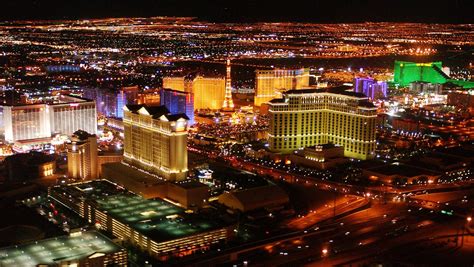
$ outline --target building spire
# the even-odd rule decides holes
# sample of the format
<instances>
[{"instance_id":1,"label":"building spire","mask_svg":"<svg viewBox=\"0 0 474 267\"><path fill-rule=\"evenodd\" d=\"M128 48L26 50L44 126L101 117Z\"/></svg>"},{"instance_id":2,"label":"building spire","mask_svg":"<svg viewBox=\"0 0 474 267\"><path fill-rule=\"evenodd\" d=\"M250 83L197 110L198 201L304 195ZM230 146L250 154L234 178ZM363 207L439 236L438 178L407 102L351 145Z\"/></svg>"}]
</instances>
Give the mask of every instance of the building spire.
<instances>
[{"instance_id":1,"label":"building spire","mask_svg":"<svg viewBox=\"0 0 474 267\"><path fill-rule=\"evenodd\" d=\"M227 59L226 70L226 82L225 93L225 97L223 105L223 109L226 110L233 110L234 108L233 100L232 99L231 80L231 70L230 59Z\"/></svg>"}]
</instances>

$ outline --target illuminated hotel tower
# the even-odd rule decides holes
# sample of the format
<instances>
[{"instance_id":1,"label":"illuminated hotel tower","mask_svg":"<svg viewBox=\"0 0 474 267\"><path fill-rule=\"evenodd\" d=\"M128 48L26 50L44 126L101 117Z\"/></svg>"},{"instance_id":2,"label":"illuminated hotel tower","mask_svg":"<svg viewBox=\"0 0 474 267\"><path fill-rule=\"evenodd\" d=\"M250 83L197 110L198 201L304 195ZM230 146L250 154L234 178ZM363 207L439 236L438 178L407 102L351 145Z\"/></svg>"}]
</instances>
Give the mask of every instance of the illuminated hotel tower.
<instances>
[{"instance_id":1,"label":"illuminated hotel tower","mask_svg":"<svg viewBox=\"0 0 474 267\"><path fill-rule=\"evenodd\" d=\"M189 118L184 114L170 114L168 109L164 106L130 105L124 106L124 161L140 169L143 169L160 176L168 180L175 181L185 180L187 174L187 123Z\"/></svg>"},{"instance_id":2,"label":"illuminated hotel tower","mask_svg":"<svg viewBox=\"0 0 474 267\"><path fill-rule=\"evenodd\" d=\"M71 137L71 143L67 145L68 150L67 153L68 176L71 178L86 180L89 180L98 178L98 166L97 159L98 155L97 142L97 138L95 134L90 134L82 130L77 130Z\"/></svg>"},{"instance_id":3,"label":"illuminated hotel tower","mask_svg":"<svg viewBox=\"0 0 474 267\"><path fill-rule=\"evenodd\" d=\"M272 152L283 153L291 153L297 149L317 145L331 143L343 146L345 156L364 160L373 158L376 144L375 132L376 114L376 108L364 94L348 91L349 87L335 87L324 89L310 89L290 90L284 93L282 99L274 99L269 102L270 125L269 130L269 147Z\"/></svg>"},{"instance_id":4,"label":"illuminated hotel tower","mask_svg":"<svg viewBox=\"0 0 474 267\"><path fill-rule=\"evenodd\" d=\"M204 109L219 110L221 109L225 99L225 87L226 85L224 77L213 77L197 75L195 76L167 77L163 78L163 88L168 88L179 91L192 93L194 98L194 109L197 110Z\"/></svg>"},{"instance_id":5,"label":"illuminated hotel tower","mask_svg":"<svg viewBox=\"0 0 474 267\"><path fill-rule=\"evenodd\" d=\"M57 134L71 135L79 129L86 131L92 134L97 134L97 123L96 106L95 101L70 95L58 95L52 103L24 104L4 105L0 107L0 120L3 124L4 137L6 141L13 143L19 140L29 140L41 138L49 138Z\"/></svg>"},{"instance_id":6,"label":"illuminated hotel tower","mask_svg":"<svg viewBox=\"0 0 474 267\"><path fill-rule=\"evenodd\" d=\"M300 69L283 69L261 70L256 70L255 93L254 105L259 106L275 98L281 97L282 92L292 89L299 89L308 88L310 85L310 76L309 69L302 68Z\"/></svg>"},{"instance_id":7,"label":"illuminated hotel tower","mask_svg":"<svg viewBox=\"0 0 474 267\"><path fill-rule=\"evenodd\" d=\"M225 95L225 99L223 105L223 109L226 110L233 110L234 108L233 100L232 100L231 81L231 68L230 61L228 58L226 66L226 80Z\"/></svg>"},{"instance_id":8,"label":"illuminated hotel tower","mask_svg":"<svg viewBox=\"0 0 474 267\"><path fill-rule=\"evenodd\" d=\"M193 94L188 92L184 92L172 89L162 88L160 91L160 104L165 106L172 114L184 113L188 118L188 125L190 126L194 124L194 103Z\"/></svg>"}]
</instances>

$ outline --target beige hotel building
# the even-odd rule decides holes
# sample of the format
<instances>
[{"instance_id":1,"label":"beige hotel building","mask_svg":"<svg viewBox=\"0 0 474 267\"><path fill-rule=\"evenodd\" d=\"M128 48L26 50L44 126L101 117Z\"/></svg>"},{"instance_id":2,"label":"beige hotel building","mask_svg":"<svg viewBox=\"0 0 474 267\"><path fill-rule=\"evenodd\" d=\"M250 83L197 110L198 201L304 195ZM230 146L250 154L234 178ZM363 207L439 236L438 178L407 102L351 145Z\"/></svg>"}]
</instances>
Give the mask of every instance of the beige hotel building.
<instances>
[{"instance_id":1,"label":"beige hotel building","mask_svg":"<svg viewBox=\"0 0 474 267\"><path fill-rule=\"evenodd\" d=\"M373 158L376 145L376 108L365 95L351 91L349 87L332 87L334 88L291 90L284 92L281 99L274 99L269 102L270 125L269 132L269 147L272 152L283 153L291 153L296 150L311 146L330 143L344 146L344 156L363 160Z\"/></svg>"},{"instance_id":2,"label":"beige hotel building","mask_svg":"<svg viewBox=\"0 0 474 267\"><path fill-rule=\"evenodd\" d=\"M162 177L171 181L177 181L184 180L187 175L187 125L188 117L184 114L170 114L168 110L165 106L127 105L124 108L124 161L131 165Z\"/></svg>"},{"instance_id":3,"label":"beige hotel building","mask_svg":"<svg viewBox=\"0 0 474 267\"><path fill-rule=\"evenodd\" d=\"M302 68L300 69L283 69L261 70L256 70L255 91L254 106L260 106L275 98L280 97L282 92L292 89L300 89L309 87L310 81L310 76L309 69Z\"/></svg>"},{"instance_id":4,"label":"beige hotel building","mask_svg":"<svg viewBox=\"0 0 474 267\"><path fill-rule=\"evenodd\" d=\"M175 77L163 77L163 88L169 88L175 90L194 93L194 109L196 110L205 109L218 110L222 108L224 103L225 97L226 82L224 77L206 77L198 75L197 76Z\"/></svg>"},{"instance_id":5,"label":"beige hotel building","mask_svg":"<svg viewBox=\"0 0 474 267\"><path fill-rule=\"evenodd\" d=\"M98 157L97 138L95 134L90 134L82 130L77 130L71 137L71 143L67 144L67 156L68 172L68 176L72 178L85 180L98 179Z\"/></svg>"}]
</instances>

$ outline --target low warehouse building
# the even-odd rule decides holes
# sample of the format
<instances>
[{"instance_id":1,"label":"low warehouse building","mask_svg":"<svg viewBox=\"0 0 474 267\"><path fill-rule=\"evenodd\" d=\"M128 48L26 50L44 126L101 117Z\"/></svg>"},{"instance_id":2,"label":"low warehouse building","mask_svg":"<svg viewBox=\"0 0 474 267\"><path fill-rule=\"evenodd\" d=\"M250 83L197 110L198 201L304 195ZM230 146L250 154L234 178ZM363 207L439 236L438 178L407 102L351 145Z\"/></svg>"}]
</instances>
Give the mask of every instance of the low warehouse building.
<instances>
[{"instance_id":1,"label":"low warehouse building","mask_svg":"<svg viewBox=\"0 0 474 267\"><path fill-rule=\"evenodd\" d=\"M236 210L243 212L247 212L259 209L273 209L282 207L289 202L289 198L285 191L279 187L275 185L269 185L265 186L257 187L254 188L243 190L227 192L219 196L218 201L221 204L231 209Z\"/></svg>"}]
</instances>

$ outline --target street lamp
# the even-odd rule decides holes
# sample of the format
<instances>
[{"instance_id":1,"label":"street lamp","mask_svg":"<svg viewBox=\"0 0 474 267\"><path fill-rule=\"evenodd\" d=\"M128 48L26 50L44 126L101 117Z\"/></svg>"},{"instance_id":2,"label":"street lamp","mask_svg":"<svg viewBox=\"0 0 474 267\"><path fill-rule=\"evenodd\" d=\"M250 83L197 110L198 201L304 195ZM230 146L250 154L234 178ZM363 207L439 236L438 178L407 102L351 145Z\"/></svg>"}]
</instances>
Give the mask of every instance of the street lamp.
<instances>
[{"instance_id":1,"label":"street lamp","mask_svg":"<svg viewBox=\"0 0 474 267\"><path fill-rule=\"evenodd\" d=\"M469 234L469 230L467 230L469 228L469 225L472 220L472 217L470 216L469 215L466 219L466 223L463 227L462 225L461 232L461 242L460 246L463 247L464 241L464 232L466 229L468 232Z\"/></svg>"},{"instance_id":2,"label":"street lamp","mask_svg":"<svg viewBox=\"0 0 474 267\"><path fill-rule=\"evenodd\" d=\"M467 223L466 224L463 228L462 245L464 241L464 231L467 230L465 231L469 234L471 234L470 229L470 224L472 220L472 217L470 216L469 215L466 219Z\"/></svg>"},{"instance_id":3,"label":"street lamp","mask_svg":"<svg viewBox=\"0 0 474 267\"><path fill-rule=\"evenodd\" d=\"M323 249L322 250L323 257L327 255L328 253L328 249L325 248Z\"/></svg>"}]
</instances>

